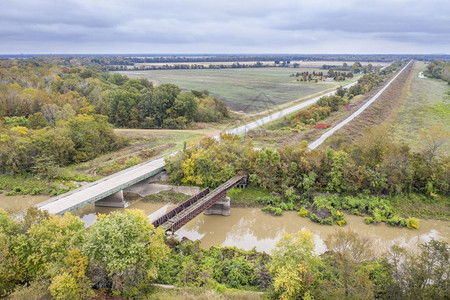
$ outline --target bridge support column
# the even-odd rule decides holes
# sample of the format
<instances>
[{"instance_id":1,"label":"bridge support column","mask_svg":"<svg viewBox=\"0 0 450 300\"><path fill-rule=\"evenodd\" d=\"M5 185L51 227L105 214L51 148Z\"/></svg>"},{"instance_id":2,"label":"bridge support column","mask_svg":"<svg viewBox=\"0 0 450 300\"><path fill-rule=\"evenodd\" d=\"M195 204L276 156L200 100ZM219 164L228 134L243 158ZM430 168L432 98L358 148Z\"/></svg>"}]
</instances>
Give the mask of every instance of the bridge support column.
<instances>
[{"instance_id":1,"label":"bridge support column","mask_svg":"<svg viewBox=\"0 0 450 300\"><path fill-rule=\"evenodd\" d=\"M123 190L120 191L107 197L96 202L95 201L95 206L102 207L113 207L124 208L125 206L125 202L123 194Z\"/></svg>"},{"instance_id":2,"label":"bridge support column","mask_svg":"<svg viewBox=\"0 0 450 300\"><path fill-rule=\"evenodd\" d=\"M225 197L218 201L203 213L206 215L218 215L229 216L230 214L230 197Z\"/></svg>"}]
</instances>

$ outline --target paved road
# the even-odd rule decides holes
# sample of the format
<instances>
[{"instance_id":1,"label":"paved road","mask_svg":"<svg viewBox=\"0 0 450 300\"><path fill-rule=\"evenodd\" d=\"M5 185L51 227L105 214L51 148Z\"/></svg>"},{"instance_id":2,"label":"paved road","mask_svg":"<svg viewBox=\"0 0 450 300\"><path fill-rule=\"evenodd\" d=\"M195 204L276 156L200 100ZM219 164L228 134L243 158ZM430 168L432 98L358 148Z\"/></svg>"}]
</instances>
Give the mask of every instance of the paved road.
<instances>
[{"instance_id":1,"label":"paved road","mask_svg":"<svg viewBox=\"0 0 450 300\"><path fill-rule=\"evenodd\" d=\"M350 122L361 113L374 102L378 99L378 98L390 85L413 61L412 60L402 68L384 87L367 102L355 112L347 118L331 129L323 134L320 138L313 142L309 145L309 149L314 149L323 143L326 139L332 135L338 130Z\"/></svg>"},{"instance_id":2,"label":"paved road","mask_svg":"<svg viewBox=\"0 0 450 300\"><path fill-rule=\"evenodd\" d=\"M164 169L164 158L158 158L111 175L100 180L83 186L77 189L64 194L60 196L54 197L37 205L41 210L47 210L49 213L62 215L66 212L75 210L106 197L145 179L155 175ZM239 127L227 131L225 133L239 135L299 110L317 102L321 96L334 94L336 91L333 91L314 98L272 114L263 118ZM357 83L355 82L344 87L347 88ZM217 135L213 137L219 139L221 135ZM176 153L176 151L168 155Z\"/></svg>"},{"instance_id":3,"label":"paved road","mask_svg":"<svg viewBox=\"0 0 450 300\"><path fill-rule=\"evenodd\" d=\"M269 115L265 117L242 126L226 131L226 133L231 134L239 135L268 123L295 112L306 107L311 105L315 103L322 97L331 95L335 93L335 91L327 93L306 101L280 111ZM357 84L357 81L347 85L343 88L348 88L352 86Z\"/></svg>"},{"instance_id":4,"label":"paved road","mask_svg":"<svg viewBox=\"0 0 450 300\"><path fill-rule=\"evenodd\" d=\"M41 210L46 210L50 213L62 215L66 212L76 210L84 206L104 198L136 183L155 175L164 170L164 158L159 158L124 170L92 183L88 184L57 197L52 198L37 205Z\"/></svg>"}]
</instances>

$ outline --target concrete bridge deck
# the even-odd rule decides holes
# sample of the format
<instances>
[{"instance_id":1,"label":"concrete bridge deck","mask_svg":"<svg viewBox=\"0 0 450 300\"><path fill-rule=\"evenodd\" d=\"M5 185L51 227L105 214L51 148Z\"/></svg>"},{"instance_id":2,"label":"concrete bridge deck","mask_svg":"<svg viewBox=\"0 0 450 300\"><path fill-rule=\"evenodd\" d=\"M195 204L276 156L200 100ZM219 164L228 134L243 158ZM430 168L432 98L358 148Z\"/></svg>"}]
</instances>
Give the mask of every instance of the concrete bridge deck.
<instances>
[{"instance_id":1,"label":"concrete bridge deck","mask_svg":"<svg viewBox=\"0 0 450 300\"><path fill-rule=\"evenodd\" d=\"M37 205L39 209L48 211L49 213L61 215L67 212L76 210L91 203L98 201L138 182L153 176L164 170L164 158L158 158L111 175L95 182L86 185L59 196L50 199ZM239 135L299 110L317 102L322 96L334 94L336 91L332 91L292 106L271 114L265 117L249 123L226 131L225 133ZM356 84L358 82L354 82L344 87L347 88ZM213 138L219 139L220 135Z\"/></svg>"},{"instance_id":2,"label":"concrete bridge deck","mask_svg":"<svg viewBox=\"0 0 450 300\"><path fill-rule=\"evenodd\" d=\"M164 158L160 158L141 164L135 166L109 176L97 181L90 183L79 188L59 196L52 198L37 205L39 209L48 211L49 213L61 215L66 212L73 211L111 195L163 171L165 163Z\"/></svg>"}]
</instances>

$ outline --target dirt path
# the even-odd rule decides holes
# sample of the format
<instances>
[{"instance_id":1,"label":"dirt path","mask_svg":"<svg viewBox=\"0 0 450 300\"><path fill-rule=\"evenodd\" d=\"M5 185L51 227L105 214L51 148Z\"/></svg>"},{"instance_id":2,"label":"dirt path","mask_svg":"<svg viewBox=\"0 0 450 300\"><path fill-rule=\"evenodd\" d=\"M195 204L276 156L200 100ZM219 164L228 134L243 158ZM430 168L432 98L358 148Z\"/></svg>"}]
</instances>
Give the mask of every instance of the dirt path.
<instances>
[{"instance_id":1,"label":"dirt path","mask_svg":"<svg viewBox=\"0 0 450 300\"><path fill-rule=\"evenodd\" d=\"M169 129L115 129L113 130L117 133L169 133L173 132L180 133L191 133L202 134L211 137L217 135L218 135L222 132L218 130L211 131L203 130L197 130Z\"/></svg>"}]
</instances>

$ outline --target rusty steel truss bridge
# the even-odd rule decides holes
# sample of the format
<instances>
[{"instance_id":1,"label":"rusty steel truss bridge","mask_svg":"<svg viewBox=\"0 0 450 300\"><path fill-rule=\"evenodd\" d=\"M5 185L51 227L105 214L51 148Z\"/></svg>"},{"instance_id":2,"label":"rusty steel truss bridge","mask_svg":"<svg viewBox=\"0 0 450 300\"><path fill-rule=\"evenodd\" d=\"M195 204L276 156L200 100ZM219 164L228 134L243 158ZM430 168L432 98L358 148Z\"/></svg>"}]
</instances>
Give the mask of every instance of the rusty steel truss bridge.
<instances>
[{"instance_id":1,"label":"rusty steel truss bridge","mask_svg":"<svg viewBox=\"0 0 450 300\"><path fill-rule=\"evenodd\" d=\"M195 217L209 208L217 202L225 197L227 192L234 187L246 182L247 176L245 175L236 175L212 191L211 193L208 187L198 194L185 201L176 207L154 221L151 223L156 227L162 227L167 232L174 232L186 224Z\"/></svg>"}]
</instances>

